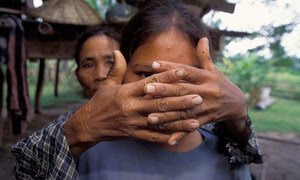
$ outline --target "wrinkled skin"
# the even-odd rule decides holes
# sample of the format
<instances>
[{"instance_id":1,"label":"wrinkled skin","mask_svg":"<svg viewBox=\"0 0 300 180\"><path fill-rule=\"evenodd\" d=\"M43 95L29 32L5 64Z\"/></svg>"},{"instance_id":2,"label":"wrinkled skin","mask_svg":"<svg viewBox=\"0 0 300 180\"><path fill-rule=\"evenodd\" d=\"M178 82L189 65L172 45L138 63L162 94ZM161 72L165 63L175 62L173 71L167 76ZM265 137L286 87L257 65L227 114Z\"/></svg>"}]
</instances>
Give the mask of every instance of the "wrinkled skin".
<instances>
[{"instance_id":1,"label":"wrinkled skin","mask_svg":"<svg viewBox=\"0 0 300 180\"><path fill-rule=\"evenodd\" d=\"M146 84L155 82L168 83L174 83L180 81L184 74L184 70L178 69L167 71L136 82L121 85L123 75L126 69L126 62L122 55L119 51L115 51L116 61L114 67L103 84L99 86L96 92L89 102L80 108L66 123L64 127L65 134L73 156L78 156L87 149L99 142L103 141L121 139L131 137L158 143L168 143L173 134L157 132L150 129L147 120L147 114L154 112L163 112L168 111L181 110L194 107L202 103L202 98L198 95L189 95L178 97L170 97L155 99L141 98L145 95L144 90ZM193 131L199 127L198 120L190 120L197 125L195 126L187 124L180 130L189 131ZM174 136L177 137L176 133Z\"/></svg>"},{"instance_id":2,"label":"wrinkled skin","mask_svg":"<svg viewBox=\"0 0 300 180\"><path fill-rule=\"evenodd\" d=\"M122 55L119 51L115 51L115 63L108 76L101 84L90 101L79 109L66 123L64 127L66 137L72 153L75 157L79 155L87 149L99 142L109 140L121 139L131 137L158 143L166 143L173 145L181 141L190 132L192 132L201 125L213 122L224 120L227 124L237 136L243 134L245 130L245 124L243 119L247 116L245 109L245 100L243 95L239 89L224 77L221 73L217 71L210 58L207 38L202 38L199 42L197 48L186 48L190 51L182 54L184 56L172 57L173 52L164 58L158 56L154 53L151 60L147 61L146 58L137 54L147 54L141 50L144 46L140 46L136 51L126 70L126 62ZM147 72L138 71L130 63L134 63L134 57L139 57L136 59L142 59L141 63L147 62ZM188 38L181 34L182 42L189 44ZM169 37L167 36L156 42L161 42ZM169 60L163 61L153 62L154 58L156 60ZM175 31L176 39L180 33ZM149 77L146 75L149 74L158 73ZM168 130L168 132L161 131L158 129ZM168 54L166 49L165 52L159 54ZM120 85L123 80L126 84ZM164 46L158 48L162 51ZM159 52L157 49L152 52ZM164 42L168 45L168 40ZM151 41L145 44L151 44Z\"/></svg>"},{"instance_id":3,"label":"wrinkled skin","mask_svg":"<svg viewBox=\"0 0 300 180\"><path fill-rule=\"evenodd\" d=\"M83 43L79 56L79 64L77 69L76 74L80 83L84 90L85 95L90 98L94 95L99 85L100 87L102 82L103 83L107 77L108 74L114 63L114 58L113 51L119 48L119 43L107 36L101 35L97 35L89 38Z\"/></svg>"},{"instance_id":4,"label":"wrinkled skin","mask_svg":"<svg viewBox=\"0 0 300 180\"><path fill-rule=\"evenodd\" d=\"M124 77L124 82L131 82L139 80L152 74L163 72L168 70L181 68L185 70L185 74L183 78L184 82L172 84L152 83L147 85L145 89L146 94L155 97L180 96L190 94L199 94L204 100L202 104L191 109L186 109L182 111L177 111L158 113L153 113L149 115L149 123L159 125L160 129L170 129L180 131L180 127L185 123L182 119L196 118L199 122L200 126L206 124L226 120L228 125L235 132L242 131L244 127L243 123L236 121L247 117L246 108L246 101L244 96L238 87L233 84L221 73L217 70L210 57L208 40L204 37L199 41L196 50L192 45L187 37L175 29L174 29L155 37L151 37L147 42L139 47L133 55L128 65L126 73ZM155 66L151 65L156 59ZM158 60L168 60L166 61L156 61ZM187 133L182 133L183 136Z\"/></svg>"}]
</instances>

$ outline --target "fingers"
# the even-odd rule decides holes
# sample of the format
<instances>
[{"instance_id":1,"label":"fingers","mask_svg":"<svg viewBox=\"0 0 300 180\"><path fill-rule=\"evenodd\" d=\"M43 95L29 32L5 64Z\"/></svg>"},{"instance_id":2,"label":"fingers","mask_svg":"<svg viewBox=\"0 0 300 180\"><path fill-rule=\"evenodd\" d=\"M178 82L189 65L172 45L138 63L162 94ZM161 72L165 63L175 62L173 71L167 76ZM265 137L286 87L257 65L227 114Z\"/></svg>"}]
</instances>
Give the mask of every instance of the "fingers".
<instances>
[{"instance_id":1,"label":"fingers","mask_svg":"<svg viewBox=\"0 0 300 180\"><path fill-rule=\"evenodd\" d=\"M156 96L168 97L169 96L180 96L190 94L199 94L198 91L199 87L197 85L184 83L171 84L155 83L150 83L152 84L147 84L145 87L145 92L147 95Z\"/></svg>"},{"instance_id":2,"label":"fingers","mask_svg":"<svg viewBox=\"0 0 300 180\"><path fill-rule=\"evenodd\" d=\"M156 127L156 129L163 130L172 131L176 131L191 132L199 128L200 127L199 122L195 119L188 119L184 120L180 120L168 123L161 124Z\"/></svg>"},{"instance_id":3,"label":"fingers","mask_svg":"<svg viewBox=\"0 0 300 180\"><path fill-rule=\"evenodd\" d=\"M198 117L196 116L201 113L202 109L202 105L200 105L198 106L193 108L187 109L180 111L176 111L157 113L153 113L148 115L148 123L151 124L160 124L168 122L176 121L182 119L186 119Z\"/></svg>"},{"instance_id":4,"label":"fingers","mask_svg":"<svg viewBox=\"0 0 300 180\"><path fill-rule=\"evenodd\" d=\"M197 82L198 83L204 81L206 81L208 77L210 77L211 73L210 75L209 71L201 69L187 65L175 63L164 61L155 61L157 62L153 62L152 67L154 72L160 73L162 72L169 71L173 69L183 69L185 72L181 80L184 80L193 83Z\"/></svg>"},{"instance_id":5,"label":"fingers","mask_svg":"<svg viewBox=\"0 0 300 180\"><path fill-rule=\"evenodd\" d=\"M151 131L147 130L136 130L138 131L134 131L134 133L132 135L133 138L135 138L156 143L168 143L169 141L170 135L165 134L158 132Z\"/></svg>"},{"instance_id":6,"label":"fingers","mask_svg":"<svg viewBox=\"0 0 300 180\"><path fill-rule=\"evenodd\" d=\"M173 69L169 71L168 71L153 75L149 77L134 83L130 83L129 85L132 90L131 89L131 94L137 96L143 95L145 93L144 90L145 85L151 83L171 83L178 82L183 78L185 74L185 70L181 69Z\"/></svg>"},{"instance_id":7,"label":"fingers","mask_svg":"<svg viewBox=\"0 0 300 180\"><path fill-rule=\"evenodd\" d=\"M209 50L209 42L207 38L206 37L202 37L198 42L196 49L197 56L198 58L198 62L200 63L200 67L203 69L211 71L216 70L216 68L212 61L211 56Z\"/></svg>"},{"instance_id":8,"label":"fingers","mask_svg":"<svg viewBox=\"0 0 300 180\"><path fill-rule=\"evenodd\" d=\"M114 52L115 61L114 64L109 73L107 78L104 83L104 85L120 85L122 83L123 77L125 73L126 69L126 61L124 57L120 51L116 50Z\"/></svg>"},{"instance_id":9,"label":"fingers","mask_svg":"<svg viewBox=\"0 0 300 180\"><path fill-rule=\"evenodd\" d=\"M175 145L179 143L184 137L188 135L188 133L186 132L176 132L172 134L171 135L168 141L169 146L170 145Z\"/></svg>"},{"instance_id":10,"label":"fingers","mask_svg":"<svg viewBox=\"0 0 300 180\"><path fill-rule=\"evenodd\" d=\"M184 95L186 96L175 97L171 97L161 98L146 100L141 100L137 101L135 106L139 112L146 113L161 112L174 111L191 108L201 104L203 100L202 99L199 95Z\"/></svg>"}]
</instances>

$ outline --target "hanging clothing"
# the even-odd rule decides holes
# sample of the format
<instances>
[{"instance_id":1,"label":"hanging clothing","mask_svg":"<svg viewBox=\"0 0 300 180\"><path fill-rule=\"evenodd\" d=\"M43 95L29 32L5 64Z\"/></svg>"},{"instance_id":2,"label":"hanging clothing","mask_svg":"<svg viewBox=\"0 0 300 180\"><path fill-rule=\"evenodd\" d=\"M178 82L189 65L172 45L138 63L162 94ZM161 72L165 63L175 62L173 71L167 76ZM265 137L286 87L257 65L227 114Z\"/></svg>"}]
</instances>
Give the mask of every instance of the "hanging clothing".
<instances>
[{"instance_id":1,"label":"hanging clothing","mask_svg":"<svg viewBox=\"0 0 300 180\"><path fill-rule=\"evenodd\" d=\"M1 61L5 61L7 65L7 107L8 117L12 125L13 134L19 134L24 132L26 128L25 121L29 121L30 103L28 88L27 78L26 57L26 53L25 38L24 29L22 23L20 19L14 16L8 15L4 15L0 17L1 21L5 22L6 26L9 26L9 32L7 33L1 34L0 41L0 45L1 53L0 57ZM6 39L6 41L2 39Z\"/></svg>"}]
</instances>

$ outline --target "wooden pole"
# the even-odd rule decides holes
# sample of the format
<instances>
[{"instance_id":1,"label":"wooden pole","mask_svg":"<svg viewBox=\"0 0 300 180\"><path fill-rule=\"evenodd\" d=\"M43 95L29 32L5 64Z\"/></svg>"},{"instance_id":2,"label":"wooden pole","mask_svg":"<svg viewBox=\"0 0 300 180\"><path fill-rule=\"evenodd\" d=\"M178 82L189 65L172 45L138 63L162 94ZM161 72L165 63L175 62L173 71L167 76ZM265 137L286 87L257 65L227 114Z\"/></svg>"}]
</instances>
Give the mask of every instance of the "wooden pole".
<instances>
[{"instance_id":1,"label":"wooden pole","mask_svg":"<svg viewBox=\"0 0 300 180\"><path fill-rule=\"evenodd\" d=\"M35 99L35 112L36 114L40 114L41 112L40 100L41 98L44 81L45 67L45 59L40 59L39 64L40 62L39 67L39 69L37 85Z\"/></svg>"},{"instance_id":2,"label":"wooden pole","mask_svg":"<svg viewBox=\"0 0 300 180\"><path fill-rule=\"evenodd\" d=\"M4 79L4 75L2 71L2 66L0 63L0 148L2 147L3 143L2 144L3 136L3 120L2 115L3 99L3 89Z\"/></svg>"},{"instance_id":3,"label":"wooden pole","mask_svg":"<svg viewBox=\"0 0 300 180\"><path fill-rule=\"evenodd\" d=\"M55 80L55 84L54 93L55 97L58 97L59 95L58 89L59 83L59 79L60 65L60 61L62 60L58 59L57 58L56 69Z\"/></svg>"},{"instance_id":4,"label":"wooden pole","mask_svg":"<svg viewBox=\"0 0 300 180\"><path fill-rule=\"evenodd\" d=\"M4 75L2 70L2 66L0 63L0 121L2 116L3 101L3 94L4 96L3 91L4 77Z\"/></svg>"}]
</instances>

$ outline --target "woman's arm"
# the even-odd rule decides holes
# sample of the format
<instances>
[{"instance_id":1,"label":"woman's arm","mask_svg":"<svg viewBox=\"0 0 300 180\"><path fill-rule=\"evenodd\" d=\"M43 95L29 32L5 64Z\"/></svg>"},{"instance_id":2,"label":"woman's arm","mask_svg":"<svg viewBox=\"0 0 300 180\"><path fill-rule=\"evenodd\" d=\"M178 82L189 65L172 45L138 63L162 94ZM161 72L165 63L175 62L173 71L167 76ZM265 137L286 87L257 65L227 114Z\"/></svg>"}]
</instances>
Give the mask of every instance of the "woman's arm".
<instances>
[{"instance_id":1,"label":"woman's arm","mask_svg":"<svg viewBox=\"0 0 300 180\"><path fill-rule=\"evenodd\" d=\"M12 148L12 154L16 157L16 162L14 168L15 179L46 179L50 177L54 179L76 179L77 177L76 167L74 159L69 150L69 146L65 137L64 134L63 126L65 122L73 113L66 113L61 115L58 119L44 128L36 132L30 136L21 140L15 144Z\"/></svg>"},{"instance_id":2,"label":"woman's arm","mask_svg":"<svg viewBox=\"0 0 300 180\"><path fill-rule=\"evenodd\" d=\"M58 120L50 124L41 130L26 138L21 140L12 148L12 152L16 159L15 170L15 175L17 179L35 179L37 178L46 179L50 177L54 179L73 179L77 177L76 168L74 157L78 156L92 146L102 141L121 139L131 137L159 143L168 143L172 134L167 134L157 131L152 130L147 121L147 114L153 112L170 111L188 109L199 105L202 101L194 101L193 98L200 98L200 95L190 95L179 97L165 97L154 99L143 99L145 84L154 82L169 83L173 83L181 80L183 72L177 69L156 75L134 83L123 85L115 85L121 83L122 77L115 76L118 72L107 78L108 84L100 87L92 99L73 114L65 114L60 116ZM189 122L182 122L183 127L181 127L181 131L192 132L200 126L191 128ZM115 77L119 83L114 83ZM179 134L174 131L175 137Z\"/></svg>"}]
</instances>

